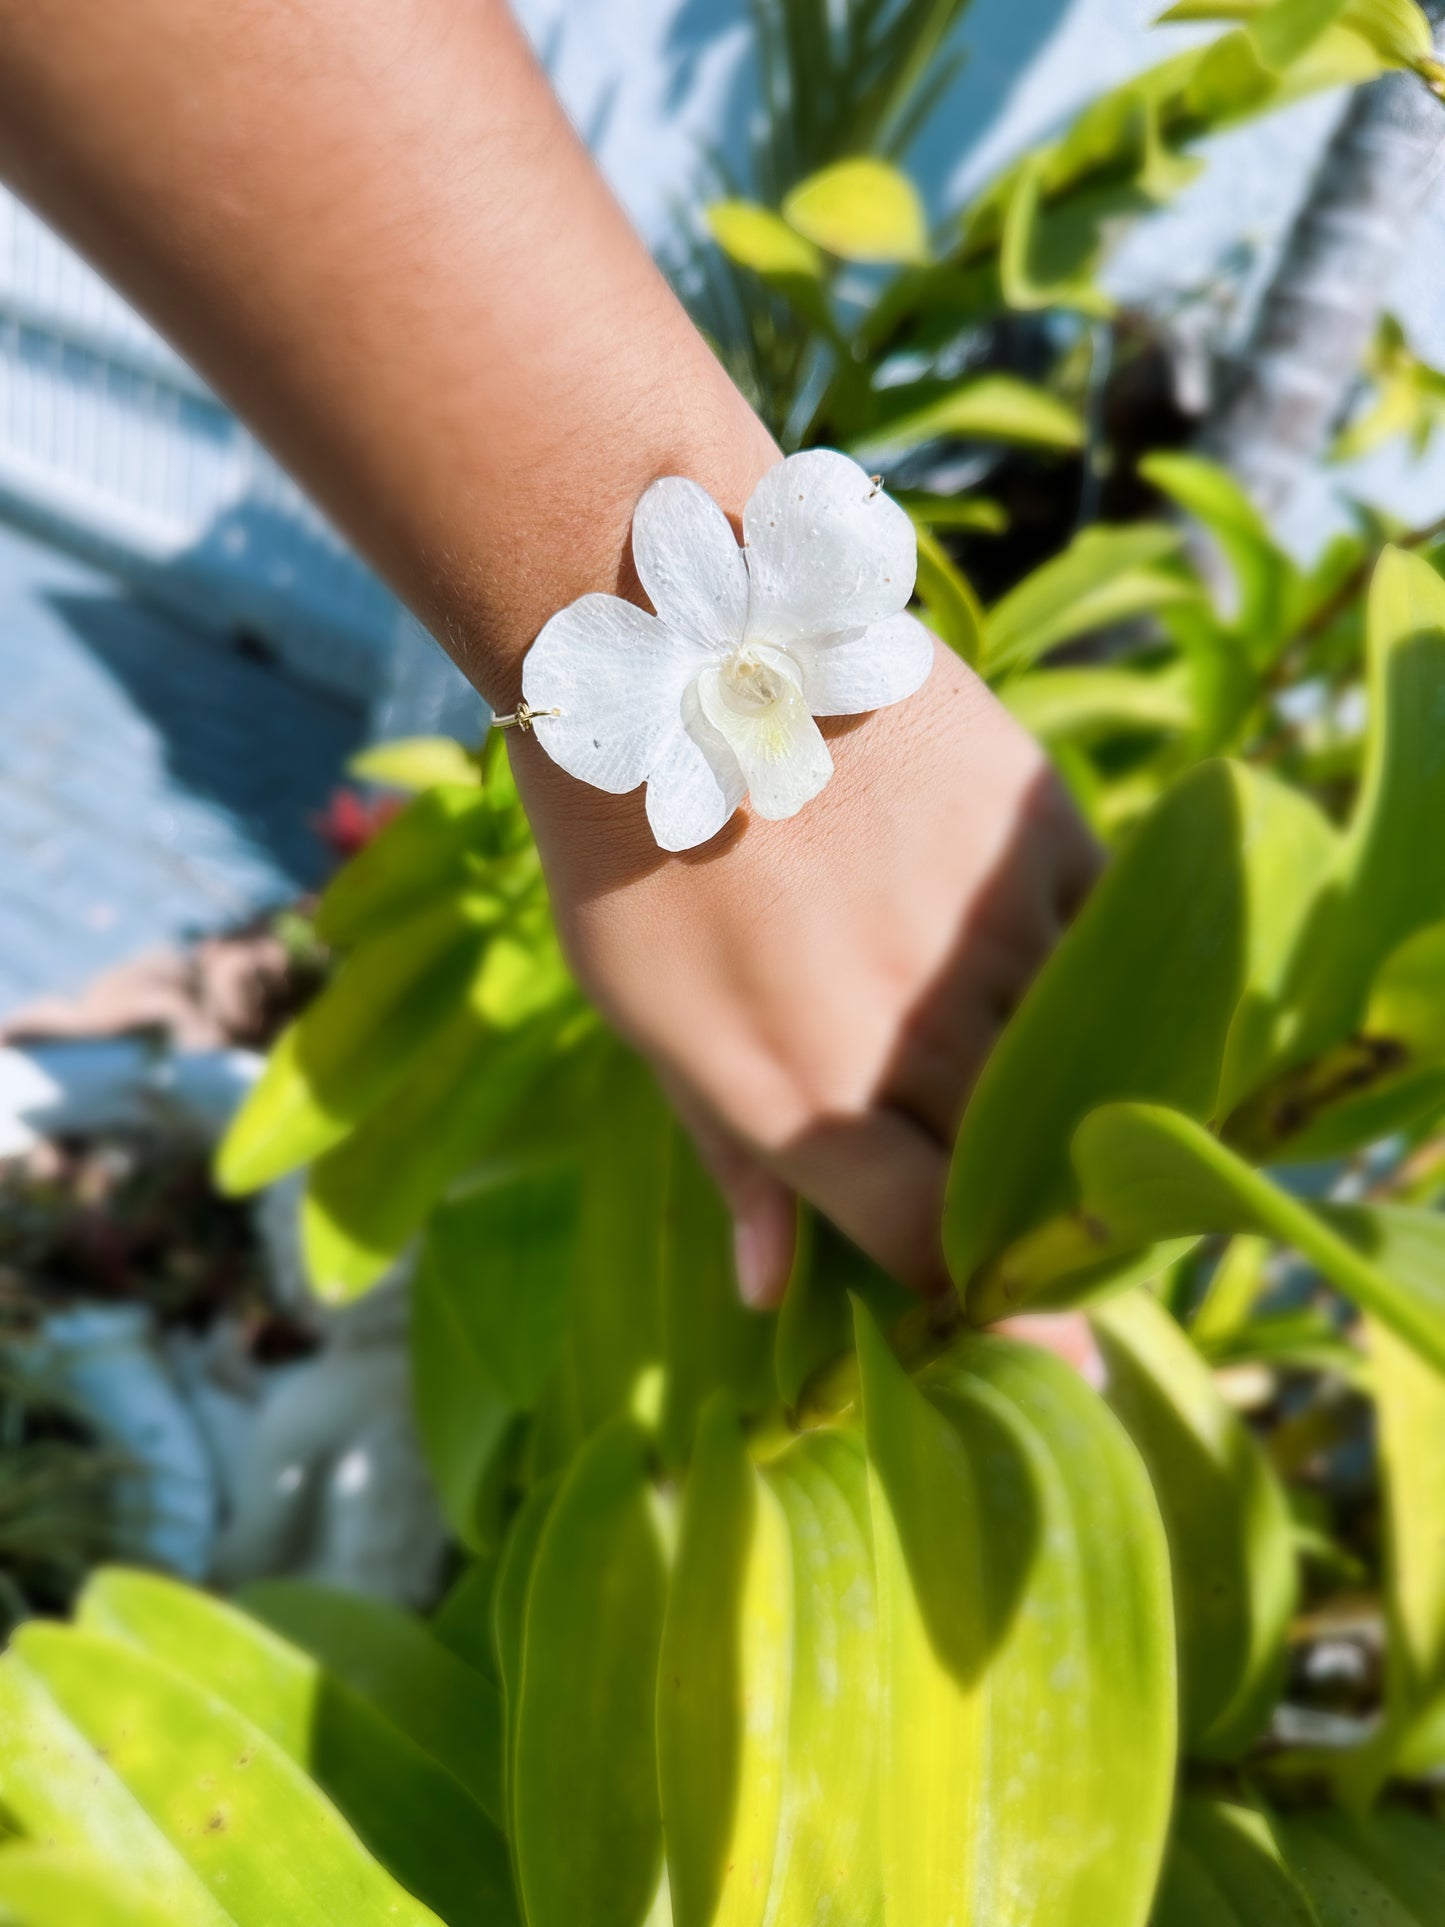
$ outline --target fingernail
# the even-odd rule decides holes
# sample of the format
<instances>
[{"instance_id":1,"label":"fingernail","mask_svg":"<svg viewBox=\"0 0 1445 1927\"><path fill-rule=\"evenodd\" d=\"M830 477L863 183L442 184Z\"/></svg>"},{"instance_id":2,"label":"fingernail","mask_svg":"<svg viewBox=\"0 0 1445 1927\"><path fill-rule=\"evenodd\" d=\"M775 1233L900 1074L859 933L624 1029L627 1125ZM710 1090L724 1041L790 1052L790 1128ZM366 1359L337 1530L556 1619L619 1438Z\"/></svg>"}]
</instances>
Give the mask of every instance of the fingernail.
<instances>
[{"instance_id":1,"label":"fingernail","mask_svg":"<svg viewBox=\"0 0 1445 1927\"><path fill-rule=\"evenodd\" d=\"M743 1303L754 1309L766 1309L771 1305L774 1295L766 1241L757 1224L739 1220L734 1226L734 1250L738 1292Z\"/></svg>"}]
</instances>

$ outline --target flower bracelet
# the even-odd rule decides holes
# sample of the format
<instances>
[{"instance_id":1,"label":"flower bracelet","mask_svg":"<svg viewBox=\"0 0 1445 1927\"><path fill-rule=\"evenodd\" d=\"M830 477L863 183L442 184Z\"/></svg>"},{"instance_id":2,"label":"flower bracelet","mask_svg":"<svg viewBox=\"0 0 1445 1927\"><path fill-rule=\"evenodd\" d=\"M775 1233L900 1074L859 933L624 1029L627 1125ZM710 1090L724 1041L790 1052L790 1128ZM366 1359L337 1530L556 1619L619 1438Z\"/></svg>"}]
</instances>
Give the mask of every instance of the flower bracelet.
<instances>
[{"instance_id":1,"label":"flower bracelet","mask_svg":"<svg viewBox=\"0 0 1445 1927\"><path fill-rule=\"evenodd\" d=\"M645 783L647 820L659 845L670 852L692 848L712 838L745 800L761 818L788 819L822 790L834 766L815 717L860 713L900 701L918 691L933 666L930 632L905 611L916 577L916 538L910 518L855 461L822 448L788 457L762 476L744 511L741 548L724 513L700 485L680 477L662 478L646 489L633 515L632 538L636 571L656 615L611 594L587 593L546 622L523 662L523 704L497 725L530 729L550 757L580 781L619 794Z\"/></svg>"}]
</instances>

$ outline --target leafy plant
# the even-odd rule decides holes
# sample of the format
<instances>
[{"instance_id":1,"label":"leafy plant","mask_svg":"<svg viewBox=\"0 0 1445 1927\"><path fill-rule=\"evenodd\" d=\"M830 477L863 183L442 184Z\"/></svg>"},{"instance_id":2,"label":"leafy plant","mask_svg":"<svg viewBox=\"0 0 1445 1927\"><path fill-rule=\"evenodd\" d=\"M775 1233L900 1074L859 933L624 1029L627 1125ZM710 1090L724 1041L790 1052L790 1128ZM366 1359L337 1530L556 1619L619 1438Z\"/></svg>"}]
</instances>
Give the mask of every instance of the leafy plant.
<instances>
[{"instance_id":1,"label":"leafy plant","mask_svg":"<svg viewBox=\"0 0 1445 1927\"><path fill-rule=\"evenodd\" d=\"M1284 553L1233 478L1198 456L1155 448L1141 465L1154 513L1081 526L1016 579L979 594L959 552L999 528L998 504L955 492L945 457L1008 440L1033 464L1073 459L1094 430L1073 351L1107 312L1096 274L1111 228L1178 190L1208 134L1331 82L1429 61L1411 6L1240 1L1225 32L1109 95L986 188L940 238L897 162L936 88L958 5L763 8L763 79L777 110L755 201L734 194L710 213L741 290L733 342L786 436L896 453L920 532L919 600L929 621L1044 738L1115 857L1005 1031L971 1099L954 1154L944 1234L957 1300L921 1308L826 1225L806 1220L784 1306L764 1316L736 1301L726 1212L642 1064L606 1034L569 981L506 762L432 740L369 753L365 772L414 795L331 885L317 919L340 967L281 1043L220 1154L220 1181L241 1192L305 1165L304 1246L319 1291L345 1300L414 1251L412 1355L420 1433L466 1567L429 1624L304 1585L268 1584L234 1605L124 1570L93 1579L72 1625L25 1627L0 1666L0 1801L19 1839L0 1850L0 1916L24 1923L525 1922L531 1927L944 1926L1427 1926L1445 1916L1445 1840L1434 1811L1445 1754L1445 1566L1439 1551L1445 1399L1445 860L1445 580L1437 531L1386 531L1368 517L1306 567ZM1319 1704L1311 1623L1348 1585L1378 1601L1385 1661L1347 1713ZM1099 1382L988 1327L1008 1313L1072 1307L1091 1319ZM988 366L1004 315L1048 311L1074 333L1037 381ZM1305 1182L1319 1159L1351 1184Z\"/></svg>"}]
</instances>

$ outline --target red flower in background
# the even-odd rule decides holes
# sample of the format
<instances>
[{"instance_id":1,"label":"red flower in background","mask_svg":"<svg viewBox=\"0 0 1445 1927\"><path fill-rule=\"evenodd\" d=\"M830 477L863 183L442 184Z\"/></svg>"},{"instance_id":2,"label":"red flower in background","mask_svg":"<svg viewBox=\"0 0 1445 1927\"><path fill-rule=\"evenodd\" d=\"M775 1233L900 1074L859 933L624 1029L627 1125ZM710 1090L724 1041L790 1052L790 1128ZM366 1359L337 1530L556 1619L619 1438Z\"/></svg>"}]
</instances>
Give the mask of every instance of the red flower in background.
<instances>
[{"instance_id":1,"label":"red flower in background","mask_svg":"<svg viewBox=\"0 0 1445 1927\"><path fill-rule=\"evenodd\" d=\"M353 788L340 788L333 792L325 811L311 818L311 828L342 862L354 856L382 830L399 812L403 805L403 799L389 796L369 798Z\"/></svg>"}]
</instances>

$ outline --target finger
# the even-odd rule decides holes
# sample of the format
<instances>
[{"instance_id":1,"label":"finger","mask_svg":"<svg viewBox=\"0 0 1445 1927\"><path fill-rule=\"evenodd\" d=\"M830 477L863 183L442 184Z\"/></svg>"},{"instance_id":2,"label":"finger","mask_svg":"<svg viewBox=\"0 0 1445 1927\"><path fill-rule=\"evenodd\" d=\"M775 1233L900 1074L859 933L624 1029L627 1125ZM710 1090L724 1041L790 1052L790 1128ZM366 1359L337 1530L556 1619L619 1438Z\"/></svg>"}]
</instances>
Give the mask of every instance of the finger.
<instances>
[{"instance_id":1,"label":"finger","mask_svg":"<svg viewBox=\"0 0 1445 1927\"><path fill-rule=\"evenodd\" d=\"M911 1022L875 1099L917 1121L944 1151L951 1151L972 1088L1007 1019L1007 1001L984 987L974 987L969 993L933 997Z\"/></svg>"},{"instance_id":2,"label":"finger","mask_svg":"<svg viewBox=\"0 0 1445 1927\"><path fill-rule=\"evenodd\" d=\"M948 1159L938 1142L916 1120L884 1105L859 1115L821 1120L771 1160L781 1176L896 1279L923 1294L936 1295L949 1289L940 1232Z\"/></svg>"},{"instance_id":3,"label":"finger","mask_svg":"<svg viewBox=\"0 0 1445 1927\"><path fill-rule=\"evenodd\" d=\"M734 1222L734 1256L738 1292L744 1303L761 1310L777 1306L783 1298L793 1266L797 1232L797 1198L788 1185L680 1087L664 1079L674 1107L696 1145L700 1157L726 1201Z\"/></svg>"},{"instance_id":4,"label":"finger","mask_svg":"<svg viewBox=\"0 0 1445 1927\"><path fill-rule=\"evenodd\" d=\"M932 988L906 1022L898 1047L883 1077L878 1096L918 1120L948 1151L953 1147L967 1101L988 1058L1060 930L1059 923L1040 914L1024 927L1010 929L1005 938L987 929L971 935L941 982Z\"/></svg>"}]
</instances>

